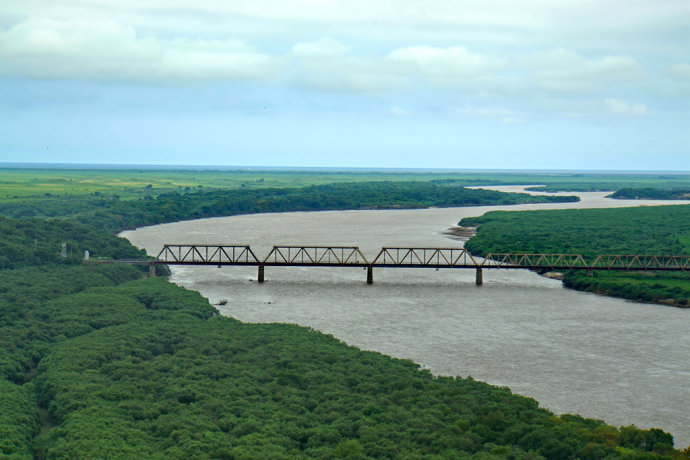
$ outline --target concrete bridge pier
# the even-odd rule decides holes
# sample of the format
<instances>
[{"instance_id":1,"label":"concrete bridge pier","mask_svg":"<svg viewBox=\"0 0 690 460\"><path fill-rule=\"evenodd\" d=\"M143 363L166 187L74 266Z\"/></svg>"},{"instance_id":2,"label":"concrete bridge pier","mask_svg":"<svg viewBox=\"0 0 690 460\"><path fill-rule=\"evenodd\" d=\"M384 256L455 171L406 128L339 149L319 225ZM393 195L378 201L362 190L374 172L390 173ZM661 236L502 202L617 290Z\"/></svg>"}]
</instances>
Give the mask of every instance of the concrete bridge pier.
<instances>
[{"instance_id":1,"label":"concrete bridge pier","mask_svg":"<svg viewBox=\"0 0 690 460\"><path fill-rule=\"evenodd\" d=\"M258 283L263 283L264 281L265 274L264 271L264 267L263 265L259 265L258 268Z\"/></svg>"},{"instance_id":2,"label":"concrete bridge pier","mask_svg":"<svg viewBox=\"0 0 690 460\"><path fill-rule=\"evenodd\" d=\"M483 275L482 270L481 268L477 268L476 271L476 284L477 286L481 286L483 283Z\"/></svg>"},{"instance_id":3,"label":"concrete bridge pier","mask_svg":"<svg viewBox=\"0 0 690 460\"><path fill-rule=\"evenodd\" d=\"M149 276L151 277L155 277L156 275L156 267L154 264L150 264L149 267Z\"/></svg>"},{"instance_id":4,"label":"concrete bridge pier","mask_svg":"<svg viewBox=\"0 0 690 460\"><path fill-rule=\"evenodd\" d=\"M373 284L373 267L372 265L368 265L367 268L367 284Z\"/></svg>"}]
</instances>

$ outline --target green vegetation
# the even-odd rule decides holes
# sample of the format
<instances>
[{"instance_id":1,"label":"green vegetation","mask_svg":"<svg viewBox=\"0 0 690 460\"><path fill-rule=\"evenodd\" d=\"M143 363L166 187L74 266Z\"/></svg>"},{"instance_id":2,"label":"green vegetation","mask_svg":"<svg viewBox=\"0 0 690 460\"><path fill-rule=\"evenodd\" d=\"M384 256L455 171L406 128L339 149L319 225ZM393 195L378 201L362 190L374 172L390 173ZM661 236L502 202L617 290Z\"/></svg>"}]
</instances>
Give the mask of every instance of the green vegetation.
<instances>
[{"instance_id":1,"label":"green vegetation","mask_svg":"<svg viewBox=\"0 0 690 460\"><path fill-rule=\"evenodd\" d=\"M278 188L299 188L312 185L353 182L396 181L422 181L455 179L462 178L464 183L476 184L488 178L484 175L478 177L459 175L452 173L371 172L363 171L307 171L228 169L125 169L121 168L103 169L0 168L0 202L21 199L41 199L59 196L117 196L124 200L139 199L143 197L175 192L186 193L191 191Z\"/></svg>"},{"instance_id":2,"label":"green vegetation","mask_svg":"<svg viewBox=\"0 0 690 460\"><path fill-rule=\"evenodd\" d=\"M690 187L690 173L575 173L570 174L553 175L535 183L545 184L545 187L534 188L533 190L549 192L590 191L613 191L625 188L650 188L662 190ZM516 182L516 184L523 184L526 182Z\"/></svg>"},{"instance_id":3,"label":"green vegetation","mask_svg":"<svg viewBox=\"0 0 690 460\"><path fill-rule=\"evenodd\" d=\"M690 307L690 274L683 272L641 272L601 271L594 271L592 275L587 277L586 273L573 271L565 275L563 282L565 286L583 291L640 301L663 303L680 307Z\"/></svg>"},{"instance_id":4,"label":"green vegetation","mask_svg":"<svg viewBox=\"0 0 690 460\"><path fill-rule=\"evenodd\" d=\"M643 199L666 200L690 200L690 188L679 188L667 189L645 188L641 189L629 188L623 188L610 195L611 198L620 199Z\"/></svg>"},{"instance_id":5,"label":"green vegetation","mask_svg":"<svg viewBox=\"0 0 690 460\"><path fill-rule=\"evenodd\" d=\"M537 401L467 378L434 377L411 362L362 351L307 328L276 324L246 324L218 315L216 310L197 294L167 283L163 278L140 279L141 273L131 266L44 265L0 270L0 403L0 456L15 458L305 458L594 458L682 458L683 454L672 449L672 436L658 429L614 428L599 421L568 415L558 416L538 407ZM4 220L5 228L24 225L22 221Z\"/></svg>"},{"instance_id":6,"label":"green vegetation","mask_svg":"<svg viewBox=\"0 0 690 460\"><path fill-rule=\"evenodd\" d=\"M125 240L111 235L106 235L92 227L75 222L62 220L23 219L19 221L0 216L0 269L15 268L23 266L60 263L65 264L80 263L84 256L84 251L89 251L91 257L112 258L116 256L127 259L147 258L145 251L136 249ZM62 242L66 243L66 258L61 256Z\"/></svg>"},{"instance_id":7,"label":"green vegetation","mask_svg":"<svg viewBox=\"0 0 690 460\"><path fill-rule=\"evenodd\" d=\"M246 324L221 316L204 298L157 278L143 278L141 268L111 264L81 265L84 249L94 257L122 259L143 257L143 252L111 234L123 228L189 218L265 211L390 207L450 206L525 202L526 196L463 189L457 176L406 177L404 182L391 183L366 174L355 178L328 173L250 173L145 171L71 171L52 192L44 187L65 172L32 170L12 183L2 182L6 196L0 203L0 321L0 458L478 458L541 459L688 458L690 453L674 451L672 436L658 429L617 428L573 415L554 416L531 399L467 378L434 377L411 362L362 351L307 328L276 324ZM688 246L690 235L678 235L676 244ZM67 258L60 257L61 242L67 242ZM300 179L311 184L298 189Z\"/></svg>"},{"instance_id":8,"label":"green vegetation","mask_svg":"<svg viewBox=\"0 0 690 460\"><path fill-rule=\"evenodd\" d=\"M83 169L14 168L3 166L0 170L0 201L37 200L53 197L78 196L117 196L124 201L173 192L184 193L196 190L220 190L282 188L299 188L314 185L360 182L379 182L383 181L402 182L412 181L465 186L470 185L525 185L544 184L548 186L539 190L554 191L618 190L625 187L666 189L690 186L690 173L585 173L468 171L423 171L311 170L307 171L228 169L154 169L141 168Z\"/></svg>"},{"instance_id":9,"label":"green vegetation","mask_svg":"<svg viewBox=\"0 0 690 460\"><path fill-rule=\"evenodd\" d=\"M450 185L425 182L360 182L309 186L302 188L271 188L251 190L197 191L186 193L168 193L127 201L112 197L97 196L49 197L39 200L24 200L0 204L0 213L12 217L66 217L115 232L120 230L167 222L199 218L266 212L330 210L340 209L411 208L506 204L535 202L574 201L576 197L533 197L526 194L506 193L484 190L470 190L458 185Z\"/></svg>"},{"instance_id":10,"label":"green vegetation","mask_svg":"<svg viewBox=\"0 0 690 460\"><path fill-rule=\"evenodd\" d=\"M491 252L558 253L581 254L590 260L598 254L640 254L685 255L690 254L690 205L675 206L643 207L616 209L564 210L519 212L490 212L481 217L462 219L461 225L478 226L477 234L464 245L474 254L485 255ZM662 301L679 306L687 306L690 295L690 273L683 272L669 273L645 273L595 272L592 278L583 273L573 272L566 275L563 283L569 287L636 300L649 301Z\"/></svg>"}]
</instances>

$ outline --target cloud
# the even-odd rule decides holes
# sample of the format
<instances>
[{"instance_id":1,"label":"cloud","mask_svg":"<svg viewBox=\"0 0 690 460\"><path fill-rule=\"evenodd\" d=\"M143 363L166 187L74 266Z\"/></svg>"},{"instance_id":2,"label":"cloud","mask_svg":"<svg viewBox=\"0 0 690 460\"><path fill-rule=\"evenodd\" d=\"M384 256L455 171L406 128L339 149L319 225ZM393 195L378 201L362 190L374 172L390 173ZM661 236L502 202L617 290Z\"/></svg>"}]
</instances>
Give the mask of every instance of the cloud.
<instances>
[{"instance_id":1,"label":"cloud","mask_svg":"<svg viewBox=\"0 0 690 460\"><path fill-rule=\"evenodd\" d=\"M651 2L644 0L600 0L596 1L564 0L556 2L545 0L485 0L481 2L437 0L416 1L386 0L294 0L290 2L279 0L230 1L224 0L99 0L95 1L71 0L22 0L3 3L3 17L25 17L37 14L56 17L110 17L146 30L170 33L184 31L200 37L229 30L240 30L252 36L275 37L293 43L310 36L336 35L347 41L346 36L334 34L334 30L350 33L349 37L358 37L363 40L387 38L401 45L405 43L440 43L432 40L447 39L445 43L464 43L472 46L490 41L503 44L530 43L542 46L554 43L562 44L574 41L603 48L616 44L610 37L619 37L667 51L664 41L665 37L675 37L681 44L686 36L690 6L687 2L670 0ZM472 43L467 42L473 37L477 39Z\"/></svg>"},{"instance_id":2,"label":"cloud","mask_svg":"<svg viewBox=\"0 0 690 460\"><path fill-rule=\"evenodd\" d=\"M515 117L506 117L501 120L502 123L507 124L521 124L525 122L525 120L521 118Z\"/></svg>"},{"instance_id":3,"label":"cloud","mask_svg":"<svg viewBox=\"0 0 690 460\"><path fill-rule=\"evenodd\" d=\"M489 75L504 68L504 61L493 57L471 52L461 46L442 48L423 45L421 46L411 46L397 49L389 53L384 59L384 64L389 65L392 71L410 76L417 75L423 77L436 84L456 84L467 80L479 78Z\"/></svg>"},{"instance_id":4,"label":"cloud","mask_svg":"<svg viewBox=\"0 0 690 460\"><path fill-rule=\"evenodd\" d=\"M507 124L517 124L525 122L524 114L503 107L495 106L483 106L479 107L467 105L462 107L452 107L450 112L457 116L467 118L486 118L498 120L502 123Z\"/></svg>"},{"instance_id":5,"label":"cloud","mask_svg":"<svg viewBox=\"0 0 690 460\"><path fill-rule=\"evenodd\" d=\"M187 38L176 38L165 40L155 37L142 37L131 27L107 20L97 20L30 18L5 31L0 32L0 59L6 64L0 69L0 74L41 78L58 78L159 81L226 79L256 79L270 76L276 70L278 63L274 57L254 51L251 47L236 39L212 40L195 40Z\"/></svg>"},{"instance_id":6,"label":"cloud","mask_svg":"<svg viewBox=\"0 0 690 460\"><path fill-rule=\"evenodd\" d=\"M357 55L352 53L350 47L340 42L327 37L323 37L315 41L298 43L292 47L288 56L292 74L289 80L295 85L323 90L342 91L396 91L407 90L418 91L437 86L442 87L455 87L493 78L496 71L503 68L504 64L501 60L470 51L460 46L442 48L423 45L399 48L382 55Z\"/></svg>"},{"instance_id":7,"label":"cloud","mask_svg":"<svg viewBox=\"0 0 690 460\"><path fill-rule=\"evenodd\" d=\"M622 55L610 55L594 58L586 58L572 50L560 48L532 53L517 60L518 68L532 75L539 86L548 89L558 91L572 91L593 90L600 87L605 82L615 80L628 80L640 74L640 64L633 57Z\"/></svg>"},{"instance_id":8,"label":"cloud","mask_svg":"<svg viewBox=\"0 0 690 460\"><path fill-rule=\"evenodd\" d=\"M337 41L327 37L323 37L313 42L301 42L296 44L292 47L291 52L294 56L312 58L323 58L345 56L351 48Z\"/></svg>"},{"instance_id":9,"label":"cloud","mask_svg":"<svg viewBox=\"0 0 690 460\"><path fill-rule=\"evenodd\" d=\"M579 14L594 22L595 6L572 0L555 6L545 0L526 0L518 6L507 0L489 0L483 6L434 0L428 2L389 0L370 2L363 0L301 0L289 4L275 0L257 0L253 2L134 0L63 1L28 0L10 3L0 20L0 76L129 82L150 85L224 83L246 82L256 91L295 89L308 101L317 101L321 92L358 93L363 99L381 93L397 93L383 107L390 106L403 93L412 95L410 109L419 114L421 106L447 107L455 101L485 101L487 105L517 107L521 113L503 115L501 119L531 119L532 111L546 110L551 114L571 111L576 97L585 100L587 106L601 107L601 101L611 93L624 100L639 97L648 100L666 84L666 93L671 93L668 76L687 81L688 64L649 64L649 58L633 46L616 53L605 40L581 49L577 40L556 40L543 20L552 17L563 21L564 12ZM635 3L616 27L632 30L644 13L667 17L670 12L655 13ZM585 20L575 14L563 27L574 29ZM648 69L667 68L660 85ZM616 10L610 0L601 0ZM684 56L670 62L685 62Z\"/></svg>"},{"instance_id":10,"label":"cloud","mask_svg":"<svg viewBox=\"0 0 690 460\"><path fill-rule=\"evenodd\" d=\"M392 108L391 106L389 113L394 116L397 117L405 117L410 115L413 113L409 110L405 109L398 106L393 106Z\"/></svg>"},{"instance_id":11,"label":"cloud","mask_svg":"<svg viewBox=\"0 0 690 460\"><path fill-rule=\"evenodd\" d=\"M673 77L682 80L690 80L690 64L682 63L683 64L678 64L671 66L668 70L669 74Z\"/></svg>"},{"instance_id":12,"label":"cloud","mask_svg":"<svg viewBox=\"0 0 690 460\"><path fill-rule=\"evenodd\" d=\"M644 116L648 114L648 107L644 104L631 104L627 102L616 99L611 98L604 100L608 108L610 113L617 116Z\"/></svg>"}]
</instances>

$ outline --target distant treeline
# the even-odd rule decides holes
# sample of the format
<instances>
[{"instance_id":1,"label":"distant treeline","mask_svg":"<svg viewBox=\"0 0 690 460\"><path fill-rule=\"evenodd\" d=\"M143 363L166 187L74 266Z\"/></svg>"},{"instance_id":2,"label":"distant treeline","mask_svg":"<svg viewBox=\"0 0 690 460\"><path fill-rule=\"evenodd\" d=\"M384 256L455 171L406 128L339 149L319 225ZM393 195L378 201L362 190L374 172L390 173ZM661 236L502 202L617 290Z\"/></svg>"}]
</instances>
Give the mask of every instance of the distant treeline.
<instances>
[{"instance_id":1,"label":"distant treeline","mask_svg":"<svg viewBox=\"0 0 690 460\"><path fill-rule=\"evenodd\" d=\"M570 414L558 416L539 407L536 401L469 378L434 377L414 363L356 349L308 328L277 324L246 324L220 315L202 296L166 282L163 278L141 279L141 272L131 266L105 265L95 266L42 264L37 267L31 239L14 239L16 269L0 270L0 458L226 458L247 459L338 458L361 459L375 458L638 459L687 458L672 448L672 436L659 429L618 428ZM47 223L43 230L39 221L3 219L3 232L14 235L27 231L41 237L70 228ZM111 246L112 236L100 230L100 236L113 258L128 258L136 248Z\"/></svg>"},{"instance_id":2,"label":"distant treeline","mask_svg":"<svg viewBox=\"0 0 690 460\"><path fill-rule=\"evenodd\" d=\"M506 193L484 190L472 190L456 185L448 185L425 182L362 182L320 185L296 188L241 189L221 191L192 191L188 193L168 193L137 200L121 200L116 197L93 196L47 197L40 200L18 200L0 204L0 214L12 217L39 217L43 218L66 217L113 232L166 222L210 217L269 212L336 210L343 209L374 209L443 207L577 201L577 197L534 197L526 194Z\"/></svg>"},{"instance_id":3,"label":"distant treeline","mask_svg":"<svg viewBox=\"0 0 690 460\"><path fill-rule=\"evenodd\" d=\"M492 252L555 253L580 254L590 260L599 254L638 254L683 255L690 254L690 205L642 207L615 209L592 209L509 212L501 211L490 212L480 217L463 219L459 224L467 226L477 226L477 234L464 245L473 253L482 256ZM564 285L578 289L635 300L650 301L662 301L680 306L687 306L690 298L690 272L666 273L662 272L638 274L618 272L596 272L592 278L583 273L574 272L566 275Z\"/></svg>"},{"instance_id":4,"label":"distant treeline","mask_svg":"<svg viewBox=\"0 0 690 460\"><path fill-rule=\"evenodd\" d=\"M608 196L617 199L644 199L667 200L690 200L690 188L659 189L655 188L623 188Z\"/></svg>"}]
</instances>

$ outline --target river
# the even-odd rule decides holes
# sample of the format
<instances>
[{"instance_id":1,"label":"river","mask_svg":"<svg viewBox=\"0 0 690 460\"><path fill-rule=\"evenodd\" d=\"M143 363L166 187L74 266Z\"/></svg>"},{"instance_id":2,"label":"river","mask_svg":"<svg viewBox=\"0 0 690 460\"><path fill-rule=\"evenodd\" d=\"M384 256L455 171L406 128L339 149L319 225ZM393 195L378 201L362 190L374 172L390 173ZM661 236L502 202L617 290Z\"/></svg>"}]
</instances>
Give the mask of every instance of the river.
<instances>
[{"instance_id":1,"label":"river","mask_svg":"<svg viewBox=\"0 0 690 460\"><path fill-rule=\"evenodd\" d=\"M459 375L510 388L515 393L536 398L542 406L558 413L575 413L619 426L633 424L643 428L658 427L672 433L677 447L690 445L690 333L690 310L627 301L564 289L559 281L548 279L526 270L484 270L484 286L475 286L474 270L374 269L374 285L366 285L366 271L354 268L266 268L266 283L256 283L256 267L200 267L172 266L171 282L199 292L216 305L222 314L247 322L272 322L293 323L314 328L360 348L414 361L438 375ZM619 207L662 204L670 202L611 200L602 192L577 193L580 203L555 203L511 206L394 210L302 212L247 215L170 223L125 232L121 235L154 256L166 244L249 244L260 258L274 245L359 245L367 259L373 259L381 246L459 246L463 243L449 239L442 233L463 218L499 209L514 210Z\"/></svg>"}]
</instances>

